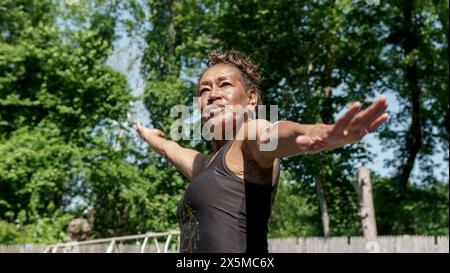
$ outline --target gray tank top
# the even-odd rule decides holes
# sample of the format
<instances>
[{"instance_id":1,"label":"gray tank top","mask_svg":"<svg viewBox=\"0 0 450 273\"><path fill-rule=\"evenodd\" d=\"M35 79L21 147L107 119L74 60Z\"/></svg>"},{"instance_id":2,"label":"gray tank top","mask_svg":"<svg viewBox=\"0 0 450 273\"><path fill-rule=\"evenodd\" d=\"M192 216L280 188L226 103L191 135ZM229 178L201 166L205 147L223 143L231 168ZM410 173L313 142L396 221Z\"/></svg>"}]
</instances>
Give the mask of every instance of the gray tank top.
<instances>
[{"instance_id":1,"label":"gray tank top","mask_svg":"<svg viewBox=\"0 0 450 273\"><path fill-rule=\"evenodd\" d=\"M221 147L207 167L197 176L191 182L177 208L177 216L180 227L180 253L268 253L267 235L268 229L267 225L277 189L280 169L278 159L276 165L278 170L274 176L271 185L261 185L245 182L228 168L225 161L226 155L233 141L229 141Z\"/></svg>"}]
</instances>

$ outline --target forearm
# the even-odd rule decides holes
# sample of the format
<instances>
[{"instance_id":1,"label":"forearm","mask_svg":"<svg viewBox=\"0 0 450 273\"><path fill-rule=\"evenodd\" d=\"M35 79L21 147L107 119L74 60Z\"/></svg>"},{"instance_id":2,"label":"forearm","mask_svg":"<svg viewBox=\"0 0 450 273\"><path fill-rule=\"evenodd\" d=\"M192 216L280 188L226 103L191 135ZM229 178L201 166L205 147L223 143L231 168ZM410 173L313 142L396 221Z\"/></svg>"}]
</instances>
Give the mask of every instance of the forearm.
<instances>
[{"instance_id":1,"label":"forearm","mask_svg":"<svg viewBox=\"0 0 450 273\"><path fill-rule=\"evenodd\" d=\"M165 158L167 158L167 155L169 151L168 149L174 142L170 140L168 140L163 137L155 135L146 135L146 136L142 138L149 144L152 149Z\"/></svg>"},{"instance_id":2,"label":"forearm","mask_svg":"<svg viewBox=\"0 0 450 273\"><path fill-rule=\"evenodd\" d=\"M195 150L183 147L174 141L168 140L162 137L151 135L144 138L144 139L156 152L162 156L173 166L178 170L187 178L190 180L198 174L203 168L203 166L208 158L208 156L202 154Z\"/></svg>"}]
</instances>

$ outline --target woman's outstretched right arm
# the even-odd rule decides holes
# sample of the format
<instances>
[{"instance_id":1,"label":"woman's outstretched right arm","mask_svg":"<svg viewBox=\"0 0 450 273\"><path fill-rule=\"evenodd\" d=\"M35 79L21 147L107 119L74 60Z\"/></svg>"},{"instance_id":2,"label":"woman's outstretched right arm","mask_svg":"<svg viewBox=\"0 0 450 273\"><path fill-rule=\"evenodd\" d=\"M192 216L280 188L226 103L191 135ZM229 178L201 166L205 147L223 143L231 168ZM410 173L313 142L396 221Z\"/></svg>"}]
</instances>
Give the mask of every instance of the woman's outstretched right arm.
<instances>
[{"instance_id":1,"label":"woman's outstretched right arm","mask_svg":"<svg viewBox=\"0 0 450 273\"><path fill-rule=\"evenodd\" d=\"M143 140L144 140L159 154L165 158L190 181L200 173L212 157L210 155L206 155L192 149L182 147L176 142L166 139L164 134L161 130L153 128L148 128L141 125L139 121L133 126Z\"/></svg>"}]
</instances>

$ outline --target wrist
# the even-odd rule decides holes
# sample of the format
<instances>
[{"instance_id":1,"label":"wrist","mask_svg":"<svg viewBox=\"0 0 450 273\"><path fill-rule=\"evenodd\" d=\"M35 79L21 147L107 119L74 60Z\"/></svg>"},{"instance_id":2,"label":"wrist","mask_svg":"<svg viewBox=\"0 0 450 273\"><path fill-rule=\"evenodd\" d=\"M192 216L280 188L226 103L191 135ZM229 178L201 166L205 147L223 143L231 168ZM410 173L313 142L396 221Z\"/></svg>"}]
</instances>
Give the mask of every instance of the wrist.
<instances>
[{"instance_id":1,"label":"wrist","mask_svg":"<svg viewBox=\"0 0 450 273\"><path fill-rule=\"evenodd\" d=\"M294 132L296 136L303 135L310 135L314 129L314 127L317 125L308 125L297 123L294 129Z\"/></svg>"}]
</instances>

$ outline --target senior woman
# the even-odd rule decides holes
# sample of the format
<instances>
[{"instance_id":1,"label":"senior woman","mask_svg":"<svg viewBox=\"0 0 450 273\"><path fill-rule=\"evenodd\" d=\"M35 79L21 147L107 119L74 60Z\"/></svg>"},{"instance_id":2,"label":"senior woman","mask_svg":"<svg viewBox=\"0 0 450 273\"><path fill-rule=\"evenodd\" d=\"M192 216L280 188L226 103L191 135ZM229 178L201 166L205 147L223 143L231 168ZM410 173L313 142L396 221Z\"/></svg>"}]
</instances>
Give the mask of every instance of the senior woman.
<instances>
[{"instance_id":1,"label":"senior woman","mask_svg":"<svg viewBox=\"0 0 450 273\"><path fill-rule=\"evenodd\" d=\"M261 78L250 58L241 52L232 50L223 52L214 52L210 54L207 68L199 78L198 91L203 122L208 123L213 133L211 141L214 152L211 156L191 149L182 147L175 142L167 139L162 131L141 126L138 121L134 127L142 138L157 152L164 157L191 182L178 206L177 213L180 226L180 252L191 252L210 253L214 252L251 253L268 253L267 233L268 229L267 225L278 184L281 158L333 149L360 141L363 136L377 128L388 119L386 98L381 97L362 112L360 102L354 103L346 113L333 124L304 125L293 121L281 121L273 124L263 119L253 119L247 114L242 115L230 114L234 108L241 107L252 110L262 102L258 83ZM260 149L269 140L276 140L277 145L271 149Z\"/></svg>"}]
</instances>

